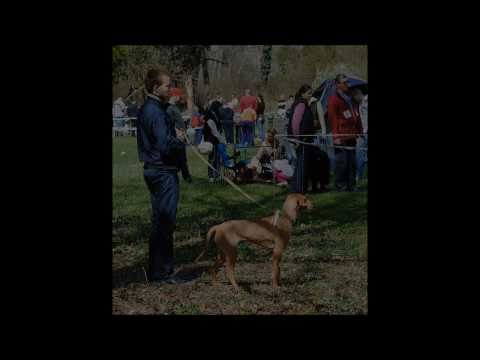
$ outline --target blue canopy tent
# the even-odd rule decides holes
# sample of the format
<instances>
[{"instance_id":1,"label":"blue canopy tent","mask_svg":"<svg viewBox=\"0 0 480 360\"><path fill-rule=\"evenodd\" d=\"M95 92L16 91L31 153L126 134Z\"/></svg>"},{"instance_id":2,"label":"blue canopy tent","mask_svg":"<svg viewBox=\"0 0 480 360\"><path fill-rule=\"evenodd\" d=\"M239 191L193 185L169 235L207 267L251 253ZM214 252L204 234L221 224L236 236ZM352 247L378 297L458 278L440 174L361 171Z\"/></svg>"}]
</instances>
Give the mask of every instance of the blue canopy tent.
<instances>
[{"instance_id":1,"label":"blue canopy tent","mask_svg":"<svg viewBox=\"0 0 480 360\"><path fill-rule=\"evenodd\" d=\"M323 82L313 93L313 97L317 98L321 102L324 113L328 112L327 111L328 99L331 95L335 93L336 89L335 80L333 79L328 79ZM352 76L347 76L347 82L350 88L360 88L364 94L368 94L368 82L360 78Z\"/></svg>"}]
</instances>

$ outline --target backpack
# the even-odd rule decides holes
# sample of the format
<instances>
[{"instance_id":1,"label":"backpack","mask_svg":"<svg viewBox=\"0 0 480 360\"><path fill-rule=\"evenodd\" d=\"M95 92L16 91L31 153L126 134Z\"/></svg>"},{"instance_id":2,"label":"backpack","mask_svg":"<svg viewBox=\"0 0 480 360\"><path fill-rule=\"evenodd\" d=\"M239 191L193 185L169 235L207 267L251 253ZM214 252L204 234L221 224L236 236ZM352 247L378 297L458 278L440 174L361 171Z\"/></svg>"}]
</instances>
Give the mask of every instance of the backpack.
<instances>
[{"instance_id":1,"label":"backpack","mask_svg":"<svg viewBox=\"0 0 480 360\"><path fill-rule=\"evenodd\" d=\"M306 105L304 114L302 117L300 124L300 134L305 135L309 134L313 134L314 126L313 119L313 115L309 106ZM292 124L294 109L300 102L295 101L292 105L290 109L288 109L286 115L288 120L287 129L287 135L293 135Z\"/></svg>"}]
</instances>

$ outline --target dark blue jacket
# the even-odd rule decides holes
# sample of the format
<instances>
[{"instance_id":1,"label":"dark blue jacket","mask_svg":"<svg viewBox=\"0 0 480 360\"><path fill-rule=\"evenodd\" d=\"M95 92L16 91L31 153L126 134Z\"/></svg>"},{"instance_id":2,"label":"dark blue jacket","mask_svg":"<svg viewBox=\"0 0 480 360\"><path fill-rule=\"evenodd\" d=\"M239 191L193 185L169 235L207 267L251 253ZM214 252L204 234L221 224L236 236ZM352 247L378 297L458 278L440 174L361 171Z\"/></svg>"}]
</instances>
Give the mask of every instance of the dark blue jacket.
<instances>
[{"instance_id":1,"label":"dark blue jacket","mask_svg":"<svg viewBox=\"0 0 480 360\"><path fill-rule=\"evenodd\" d=\"M132 104L127 107L127 116L130 117L136 117L138 114L138 106L136 104Z\"/></svg>"},{"instance_id":2,"label":"dark blue jacket","mask_svg":"<svg viewBox=\"0 0 480 360\"><path fill-rule=\"evenodd\" d=\"M229 123L234 121L234 113L232 109L228 107L221 109L222 118L223 122L225 122Z\"/></svg>"},{"instance_id":3,"label":"dark blue jacket","mask_svg":"<svg viewBox=\"0 0 480 360\"><path fill-rule=\"evenodd\" d=\"M185 149L185 144L176 137L175 126L174 121L166 114L166 104L161 104L159 100L153 98L148 96L143 106L139 111L137 125L137 140L139 159L146 164L171 167L172 166L177 166L182 153Z\"/></svg>"}]
</instances>

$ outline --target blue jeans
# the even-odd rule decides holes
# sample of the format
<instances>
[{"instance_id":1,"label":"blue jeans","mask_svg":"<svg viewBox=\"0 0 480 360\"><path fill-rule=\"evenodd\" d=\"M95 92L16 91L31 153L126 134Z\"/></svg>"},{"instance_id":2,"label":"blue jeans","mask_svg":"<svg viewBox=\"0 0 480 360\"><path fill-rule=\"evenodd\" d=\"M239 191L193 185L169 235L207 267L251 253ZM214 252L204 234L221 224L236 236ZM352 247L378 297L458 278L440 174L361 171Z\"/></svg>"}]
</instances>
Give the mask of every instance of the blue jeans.
<instances>
[{"instance_id":1,"label":"blue jeans","mask_svg":"<svg viewBox=\"0 0 480 360\"><path fill-rule=\"evenodd\" d=\"M160 279L164 276L172 273L174 268L173 253L173 234L176 224L176 215L179 196L179 182L176 170L151 169L144 169L144 179L150 192L150 196L152 209L152 228L149 241L149 277L151 281Z\"/></svg>"},{"instance_id":2,"label":"blue jeans","mask_svg":"<svg viewBox=\"0 0 480 360\"><path fill-rule=\"evenodd\" d=\"M208 157L208 161L216 171L212 170L209 166L208 169L208 178L211 179L215 179L219 177L220 163L220 152L218 148L218 146L213 146L213 150L209 153Z\"/></svg>"},{"instance_id":3,"label":"blue jeans","mask_svg":"<svg viewBox=\"0 0 480 360\"><path fill-rule=\"evenodd\" d=\"M296 165L296 155L295 150L293 146L290 142L287 141L287 138L283 137L284 138L280 138L281 146L284 147L285 151L285 156L289 163L294 169Z\"/></svg>"},{"instance_id":4,"label":"blue jeans","mask_svg":"<svg viewBox=\"0 0 480 360\"><path fill-rule=\"evenodd\" d=\"M328 136L326 137L327 149L326 153L327 152L330 162L330 169L335 169L335 158L336 160L335 151L333 145L333 136Z\"/></svg>"},{"instance_id":5,"label":"blue jeans","mask_svg":"<svg viewBox=\"0 0 480 360\"><path fill-rule=\"evenodd\" d=\"M196 145L200 144L203 132L203 129L201 128L196 128L195 131L195 137L194 144Z\"/></svg>"},{"instance_id":6,"label":"blue jeans","mask_svg":"<svg viewBox=\"0 0 480 360\"><path fill-rule=\"evenodd\" d=\"M247 125L247 129L248 129L247 133L248 135L247 140L249 145L254 145L255 131L255 124L256 123L252 122L251 123Z\"/></svg>"},{"instance_id":7,"label":"blue jeans","mask_svg":"<svg viewBox=\"0 0 480 360\"><path fill-rule=\"evenodd\" d=\"M368 146L368 136L367 134L362 137L360 137L357 141L357 159L356 157L357 163L357 177L362 180L364 173L365 165L368 161L367 150L361 149L359 148L367 148Z\"/></svg>"},{"instance_id":8,"label":"blue jeans","mask_svg":"<svg viewBox=\"0 0 480 360\"><path fill-rule=\"evenodd\" d=\"M240 124L241 125L241 129L240 144L243 146L247 145L247 146L252 144L253 142L253 124L250 122L245 121Z\"/></svg>"},{"instance_id":9,"label":"blue jeans","mask_svg":"<svg viewBox=\"0 0 480 360\"><path fill-rule=\"evenodd\" d=\"M227 144L231 144L234 142L233 129L233 121L224 121L223 125L225 130L225 135L227 143Z\"/></svg>"},{"instance_id":10,"label":"blue jeans","mask_svg":"<svg viewBox=\"0 0 480 360\"><path fill-rule=\"evenodd\" d=\"M335 165L336 163L335 172L335 185L337 189L341 191L345 190L350 191L355 189L356 183L356 153L355 149L351 150L342 148L335 148L335 158L336 156ZM346 142L346 144L341 146L356 146L350 142Z\"/></svg>"},{"instance_id":11,"label":"blue jeans","mask_svg":"<svg viewBox=\"0 0 480 360\"><path fill-rule=\"evenodd\" d=\"M262 142L265 141L265 133L263 116L260 116L257 120L256 124L257 126L257 133L260 138Z\"/></svg>"},{"instance_id":12,"label":"blue jeans","mask_svg":"<svg viewBox=\"0 0 480 360\"><path fill-rule=\"evenodd\" d=\"M222 143L220 143L217 145L218 153L219 151L219 156L222 161L223 165L226 166L229 162L226 145Z\"/></svg>"}]
</instances>

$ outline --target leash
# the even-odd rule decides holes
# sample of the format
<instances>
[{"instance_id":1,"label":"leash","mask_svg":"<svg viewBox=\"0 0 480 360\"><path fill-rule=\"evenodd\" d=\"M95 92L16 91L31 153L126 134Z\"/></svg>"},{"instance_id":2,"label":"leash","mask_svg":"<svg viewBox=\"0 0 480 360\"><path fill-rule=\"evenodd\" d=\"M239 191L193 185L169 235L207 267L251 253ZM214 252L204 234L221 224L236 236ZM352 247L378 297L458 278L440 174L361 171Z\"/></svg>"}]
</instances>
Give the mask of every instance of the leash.
<instances>
[{"instance_id":1,"label":"leash","mask_svg":"<svg viewBox=\"0 0 480 360\"><path fill-rule=\"evenodd\" d=\"M214 171L223 179L237 191L246 198L251 201L257 205L261 208L267 210L267 208L254 199L249 195L241 189L232 181L228 178L224 176L207 161L198 151L194 145L192 145L192 149L195 154L199 157L201 161L205 163L208 167ZM191 144L190 140L187 134L185 134L188 141Z\"/></svg>"},{"instance_id":2,"label":"leash","mask_svg":"<svg viewBox=\"0 0 480 360\"><path fill-rule=\"evenodd\" d=\"M220 175L224 180L242 195L263 209L268 210L268 209L241 189L234 183L229 179L226 177L222 176L219 171L212 166L198 151L194 145L192 145L192 149L193 151L201 160L203 162L210 168ZM178 267L178 269L171 275L174 276L177 274L185 268L185 265ZM191 144L188 134L185 133L188 142Z\"/></svg>"},{"instance_id":3,"label":"leash","mask_svg":"<svg viewBox=\"0 0 480 360\"><path fill-rule=\"evenodd\" d=\"M198 151L193 145L192 148L195 154L210 168L220 175L220 177L224 180L236 190L246 198L254 203L260 207L260 208L267 209L267 208L254 199L249 195L241 189L232 181L227 177L224 176L207 161Z\"/></svg>"},{"instance_id":4,"label":"leash","mask_svg":"<svg viewBox=\"0 0 480 360\"><path fill-rule=\"evenodd\" d=\"M368 148L364 147L355 147L349 146L331 145L323 145L325 146L333 148L338 148L350 150L360 149L363 150L368 150ZM315 147L319 147L323 144L319 144L309 143L303 142L299 140L289 138L285 139L289 142L298 144L314 146Z\"/></svg>"}]
</instances>

